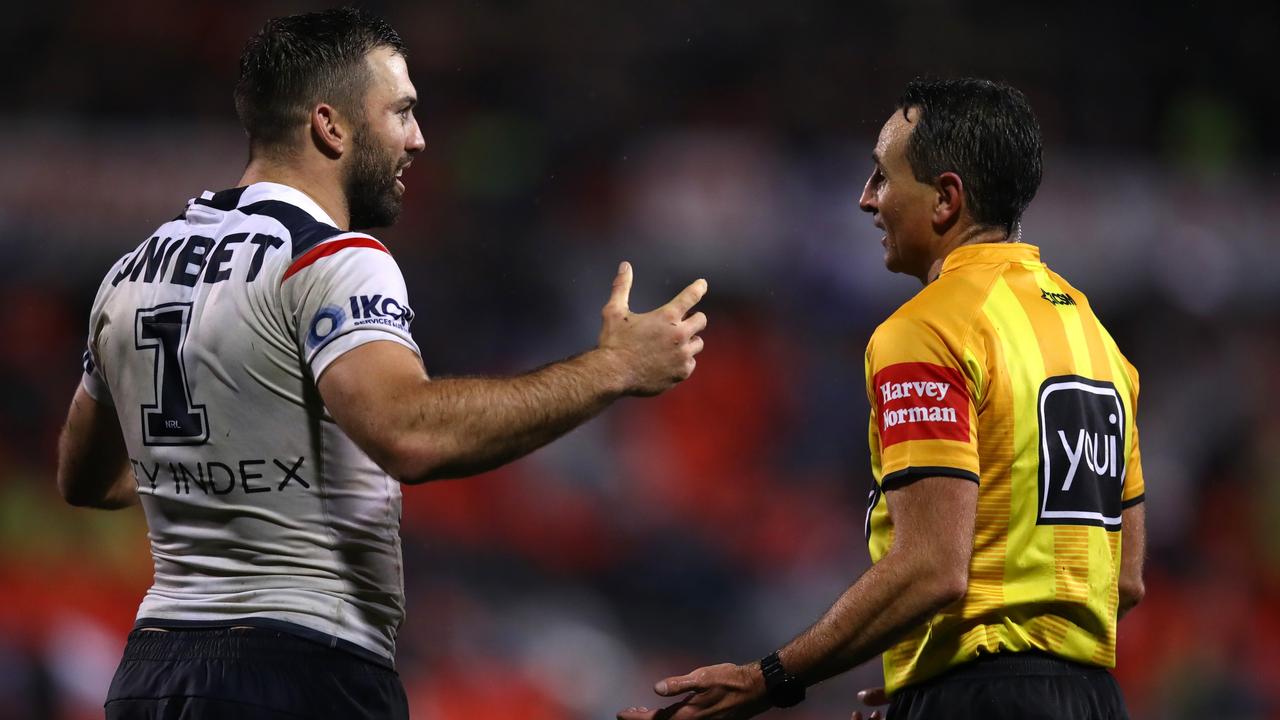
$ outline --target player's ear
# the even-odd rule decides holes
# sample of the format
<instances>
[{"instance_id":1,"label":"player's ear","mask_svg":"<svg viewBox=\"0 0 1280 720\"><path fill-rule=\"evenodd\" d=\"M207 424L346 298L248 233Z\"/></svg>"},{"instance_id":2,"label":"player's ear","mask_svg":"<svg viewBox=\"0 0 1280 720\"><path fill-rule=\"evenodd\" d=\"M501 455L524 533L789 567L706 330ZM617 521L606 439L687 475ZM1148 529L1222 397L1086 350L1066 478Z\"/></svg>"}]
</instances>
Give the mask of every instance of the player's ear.
<instances>
[{"instance_id":1,"label":"player's ear","mask_svg":"<svg viewBox=\"0 0 1280 720\"><path fill-rule=\"evenodd\" d=\"M959 218L964 206L965 199L963 186L963 182L957 173L951 172L944 172L937 179L935 184L936 192L935 206L932 220L935 227L946 227L952 224Z\"/></svg>"},{"instance_id":2,"label":"player's ear","mask_svg":"<svg viewBox=\"0 0 1280 720\"><path fill-rule=\"evenodd\" d=\"M310 113L310 127L312 138L317 148L327 156L334 158L340 157L344 153L347 133L339 112L329 104L322 103L315 106Z\"/></svg>"}]
</instances>

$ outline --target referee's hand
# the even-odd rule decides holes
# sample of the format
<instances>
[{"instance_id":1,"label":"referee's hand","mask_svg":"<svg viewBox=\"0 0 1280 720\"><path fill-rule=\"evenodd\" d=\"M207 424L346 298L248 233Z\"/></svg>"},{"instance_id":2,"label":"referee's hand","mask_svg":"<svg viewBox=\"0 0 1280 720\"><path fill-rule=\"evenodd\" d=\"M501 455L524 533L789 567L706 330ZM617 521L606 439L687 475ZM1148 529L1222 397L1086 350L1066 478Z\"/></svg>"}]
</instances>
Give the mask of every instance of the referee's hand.
<instances>
[{"instance_id":1,"label":"referee's hand","mask_svg":"<svg viewBox=\"0 0 1280 720\"><path fill-rule=\"evenodd\" d=\"M883 706L888 704L888 698L883 687L861 690L857 694L858 700L868 706ZM879 710L874 710L865 720L884 720L887 714ZM851 720L864 720L864 716L861 711L854 711L851 716Z\"/></svg>"}]
</instances>

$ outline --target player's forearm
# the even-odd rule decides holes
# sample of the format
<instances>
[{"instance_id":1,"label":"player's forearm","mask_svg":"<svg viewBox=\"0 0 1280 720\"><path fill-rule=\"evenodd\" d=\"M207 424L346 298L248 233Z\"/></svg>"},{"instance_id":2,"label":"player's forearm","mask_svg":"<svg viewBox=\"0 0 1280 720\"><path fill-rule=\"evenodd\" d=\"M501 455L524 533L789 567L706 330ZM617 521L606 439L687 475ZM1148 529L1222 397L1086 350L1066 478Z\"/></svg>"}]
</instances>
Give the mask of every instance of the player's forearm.
<instances>
[{"instance_id":1,"label":"player's forearm","mask_svg":"<svg viewBox=\"0 0 1280 720\"><path fill-rule=\"evenodd\" d=\"M128 466L120 469L112 481L104 482L94 477L64 475L60 473L58 482L60 491L65 501L72 506L108 510L117 510L137 504L136 482Z\"/></svg>"},{"instance_id":2,"label":"player's forearm","mask_svg":"<svg viewBox=\"0 0 1280 720\"><path fill-rule=\"evenodd\" d=\"M118 509L137 503L136 487L118 426L114 421L114 410L97 404L81 386L74 397L59 439L56 481L59 492L67 503L74 506L102 509Z\"/></svg>"},{"instance_id":3,"label":"player's forearm","mask_svg":"<svg viewBox=\"0 0 1280 720\"><path fill-rule=\"evenodd\" d=\"M779 652L783 666L809 686L848 670L883 652L909 631L964 595L968 572L951 564L940 563L933 558L891 550L839 598L823 617Z\"/></svg>"},{"instance_id":4,"label":"player's forearm","mask_svg":"<svg viewBox=\"0 0 1280 720\"><path fill-rule=\"evenodd\" d=\"M508 378L447 378L423 384L412 428L406 435L403 455L412 463L400 475L405 483L476 474L501 465L537 449L593 417L622 395L628 384L608 351L594 350L519 376Z\"/></svg>"}]
</instances>

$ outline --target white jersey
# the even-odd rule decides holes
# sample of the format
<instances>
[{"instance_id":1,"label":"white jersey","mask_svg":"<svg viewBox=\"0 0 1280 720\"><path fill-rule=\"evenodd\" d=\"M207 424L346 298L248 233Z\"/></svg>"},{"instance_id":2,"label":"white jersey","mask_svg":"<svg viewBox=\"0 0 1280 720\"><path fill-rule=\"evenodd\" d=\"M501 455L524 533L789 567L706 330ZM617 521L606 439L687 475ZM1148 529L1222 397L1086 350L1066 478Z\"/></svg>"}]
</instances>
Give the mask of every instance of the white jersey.
<instances>
[{"instance_id":1,"label":"white jersey","mask_svg":"<svg viewBox=\"0 0 1280 720\"><path fill-rule=\"evenodd\" d=\"M316 382L328 365L345 352L370 341L392 341L419 352L408 330L413 316L402 275L387 249L367 234L340 231L318 205L296 189L273 183L261 183L191 199L182 216L159 227L150 239L115 263L100 287L92 309L83 385L98 401L115 405L150 531L155 578L137 613L139 626L263 625L306 635L390 664L403 611L403 581L400 540L401 488L334 423L318 395Z\"/></svg>"}]
</instances>

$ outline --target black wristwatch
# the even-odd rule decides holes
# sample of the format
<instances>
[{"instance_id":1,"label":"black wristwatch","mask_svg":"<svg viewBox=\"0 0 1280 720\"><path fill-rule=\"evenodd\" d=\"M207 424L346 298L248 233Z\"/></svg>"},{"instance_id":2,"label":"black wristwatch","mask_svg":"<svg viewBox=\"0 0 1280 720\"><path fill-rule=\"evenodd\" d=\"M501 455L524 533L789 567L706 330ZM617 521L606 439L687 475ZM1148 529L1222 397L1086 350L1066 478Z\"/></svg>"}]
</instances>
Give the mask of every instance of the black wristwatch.
<instances>
[{"instance_id":1,"label":"black wristwatch","mask_svg":"<svg viewBox=\"0 0 1280 720\"><path fill-rule=\"evenodd\" d=\"M760 667L764 678L767 697L774 707L783 708L792 707L805 699L805 687L796 676L789 674L781 664L778 653L774 652L764 658L760 662Z\"/></svg>"}]
</instances>

